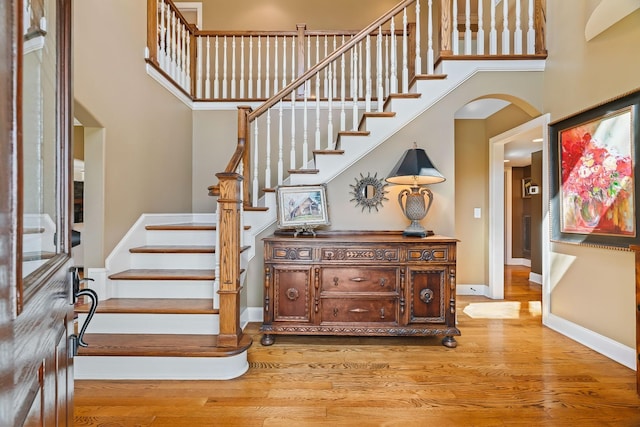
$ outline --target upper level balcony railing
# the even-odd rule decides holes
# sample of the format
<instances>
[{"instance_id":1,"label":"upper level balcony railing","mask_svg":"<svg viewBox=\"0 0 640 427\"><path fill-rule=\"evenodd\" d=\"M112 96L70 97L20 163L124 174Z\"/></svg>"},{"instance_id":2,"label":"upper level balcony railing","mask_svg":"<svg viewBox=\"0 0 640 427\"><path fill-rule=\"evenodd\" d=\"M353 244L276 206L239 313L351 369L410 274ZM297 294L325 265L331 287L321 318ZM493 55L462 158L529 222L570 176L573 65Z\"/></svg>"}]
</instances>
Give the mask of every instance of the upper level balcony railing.
<instances>
[{"instance_id":1,"label":"upper level balcony railing","mask_svg":"<svg viewBox=\"0 0 640 427\"><path fill-rule=\"evenodd\" d=\"M381 98L377 92L391 93L394 83L392 66L396 66L396 78L401 85L418 74L433 74L437 59L453 59L523 57L546 53L544 42L545 0L445 0L423 1L424 7L419 2L402 17L390 21L373 32L368 39L358 43L344 70L334 64L330 82L328 69L320 79L319 93L310 94L313 98L326 99L330 91L335 98L341 91L341 81L345 82L345 92L350 93L353 84L360 98L365 98L366 60L370 61L369 71L375 76L383 75L383 87L376 85L371 89L373 99ZM304 23L289 31L263 31L255 29L244 31L203 30L189 24L171 0L148 0L148 49L147 62L159 70L193 101L255 101L266 100L352 38L358 30L309 30ZM403 58L403 52L412 52Z\"/></svg>"}]
</instances>

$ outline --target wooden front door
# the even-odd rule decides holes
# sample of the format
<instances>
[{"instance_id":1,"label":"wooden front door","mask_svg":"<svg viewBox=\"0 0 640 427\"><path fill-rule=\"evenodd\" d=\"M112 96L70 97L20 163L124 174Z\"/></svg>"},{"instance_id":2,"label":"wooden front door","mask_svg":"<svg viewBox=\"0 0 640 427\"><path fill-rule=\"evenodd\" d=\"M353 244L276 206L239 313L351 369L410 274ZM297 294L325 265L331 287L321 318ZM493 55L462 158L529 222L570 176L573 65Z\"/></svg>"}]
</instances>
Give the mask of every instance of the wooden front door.
<instances>
[{"instance_id":1,"label":"wooden front door","mask_svg":"<svg viewBox=\"0 0 640 427\"><path fill-rule=\"evenodd\" d=\"M71 140L70 87L70 0L4 0L0 6L0 181L0 426L73 426L73 366L74 322L70 243Z\"/></svg>"}]
</instances>

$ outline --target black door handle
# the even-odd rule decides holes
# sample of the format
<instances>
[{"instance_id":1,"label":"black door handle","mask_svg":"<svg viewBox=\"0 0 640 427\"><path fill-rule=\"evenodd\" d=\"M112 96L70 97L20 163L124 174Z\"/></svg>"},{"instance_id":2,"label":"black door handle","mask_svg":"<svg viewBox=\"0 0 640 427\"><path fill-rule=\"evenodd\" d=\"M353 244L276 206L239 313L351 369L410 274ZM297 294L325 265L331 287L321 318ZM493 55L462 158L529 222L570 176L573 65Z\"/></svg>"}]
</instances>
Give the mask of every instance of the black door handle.
<instances>
[{"instance_id":1,"label":"black door handle","mask_svg":"<svg viewBox=\"0 0 640 427\"><path fill-rule=\"evenodd\" d=\"M90 298L91 304L87 317L78 335L72 334L71 337L74 357L78 351L78 346L84 347L88 347L88 345L83 339L85 332L97 309L98 303L98 294L92 289L87 288L85 289L80 289L80 283L88 281L92 281L95 279L87 278L80 279L77 267L73 267L69 270L72 276L72 288L73 290L72 303L75 304L81 296L86 296Z\"/></svg>"}]
</instances>

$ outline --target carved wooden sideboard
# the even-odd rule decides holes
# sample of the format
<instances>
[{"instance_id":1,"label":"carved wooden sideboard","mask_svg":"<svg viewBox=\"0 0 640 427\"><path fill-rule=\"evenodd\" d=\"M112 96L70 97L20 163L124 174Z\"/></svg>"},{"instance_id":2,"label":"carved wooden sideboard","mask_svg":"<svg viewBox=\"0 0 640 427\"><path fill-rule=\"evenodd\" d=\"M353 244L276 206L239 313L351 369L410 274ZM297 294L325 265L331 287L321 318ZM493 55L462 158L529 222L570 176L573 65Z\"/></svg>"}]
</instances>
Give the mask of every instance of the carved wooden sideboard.
<instances>
[{"instance_id":1,"label":"carved wooden sideboard","mask_svg":"<svg viewBox=\"0 0 640 427\"><path fill-rule=\"evenodd\" d=\"M261 330L264 334L261 341L263 345L271 345L278 334L303 335L406 336L444 336L442 344L453 349L457 344L454 336L461 334L456 327L456 239L440 236L420 237L403 237L401 232L326 232L313 237L294 237L290 235L275 235L264 239L264 320Z\"/></svg>"}]
</instances>

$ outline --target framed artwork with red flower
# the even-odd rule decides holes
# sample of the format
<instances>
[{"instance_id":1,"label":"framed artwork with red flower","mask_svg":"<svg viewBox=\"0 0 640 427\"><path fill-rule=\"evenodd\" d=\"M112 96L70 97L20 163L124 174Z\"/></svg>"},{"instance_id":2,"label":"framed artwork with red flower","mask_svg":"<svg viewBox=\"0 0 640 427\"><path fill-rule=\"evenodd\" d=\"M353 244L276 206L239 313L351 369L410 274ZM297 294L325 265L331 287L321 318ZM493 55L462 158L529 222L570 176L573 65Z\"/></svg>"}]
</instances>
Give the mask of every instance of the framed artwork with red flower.
<instances>
[{"instance_id":1,"label":"framed artwork with red flower","mask_svg":"<svg viewBox=\"0 0 640 427\"><path fill-rule=\"evenodd\" d=\"M634 91L549 125L550 160L551 182L551 224L552 240L563 242L614 248L627 248L631 244L640 244L640 234L637 211L639 185L636 181L638 169L638 142L640 138L638 119L640 100L640 91Z\"/></svg>"}]
</instances>

